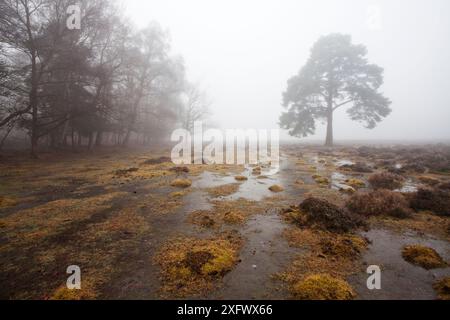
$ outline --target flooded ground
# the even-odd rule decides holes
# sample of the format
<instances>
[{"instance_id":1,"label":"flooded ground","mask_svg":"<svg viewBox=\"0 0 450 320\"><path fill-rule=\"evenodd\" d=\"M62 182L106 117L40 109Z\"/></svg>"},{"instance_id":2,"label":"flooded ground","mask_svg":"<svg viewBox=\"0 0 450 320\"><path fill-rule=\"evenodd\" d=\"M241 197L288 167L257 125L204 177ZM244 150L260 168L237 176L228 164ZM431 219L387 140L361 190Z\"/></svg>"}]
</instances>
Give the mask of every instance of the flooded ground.
<instances>
[{"instance_id":1,"label":"flooded ground","mask_svg":"<svg viewBox=\"0 0 450 320\"><path fill-rule=\"evenodd\" d=\"M48 299L155 299L178 298L221 299L295 299L295 284L312 273L329 274L347 281L354 291L356 299L434 299L438 297L432 285L439 279L450 276L450 268L427 270L403 260L402 250L406 245L419 244L433 249L449 263L448 216L437 216L430 212L418 212L405 219L381 216L365 218L367 227L356 234L341 235L297 225L281 213L310 197L321 198L341 208L355 194L372 192L370 178L374 173L389 171L404 176L401 186L392 191L399 194L414 194L427 183L444 184L449 181L448 175L431 170L407 171L409 159L401 157L408 151L360 149L350 147L331 149L314 147L284 146L279 167L271 167L269 163L247 166L208 165L177 167L163 159L164 152L133 152L119 156L115 153L88 156L77 159L41 159L37 164L29 161L1 163L0 214L1 298ZM85 287L74 296L65 292L66 267L75 264L83 270ZM323 243L351 244L356 237L367 238L367 244L350 257L333 256ZM382 267L382 290L369 291L366 286L368 264Z\"/></svg>"}]
</instances>

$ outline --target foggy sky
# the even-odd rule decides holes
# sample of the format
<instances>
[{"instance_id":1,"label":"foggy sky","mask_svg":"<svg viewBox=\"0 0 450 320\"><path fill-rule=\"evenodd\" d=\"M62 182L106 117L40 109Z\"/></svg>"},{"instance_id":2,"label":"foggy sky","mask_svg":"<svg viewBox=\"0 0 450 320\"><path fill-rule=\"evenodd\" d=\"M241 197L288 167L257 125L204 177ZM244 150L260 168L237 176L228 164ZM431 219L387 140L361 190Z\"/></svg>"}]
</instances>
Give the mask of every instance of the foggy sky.
<instances>
[{"instance_id":1,"label":"foggy sky","mask_svg":"<svg viewBox=\"0 0 450 320\"><path fill-rule=\"evenodd\" d=\"M281 94L286 88L286 81L298 72L307 61L311 47L319 36L334 32L351 34L355 43L365 44L368 49L369 62L378 64L385 69L385 83L381 90L392 100L393 113L373 130L366 129L360 124L349 119L344 109L338 110L335 116L335 139L450 139L450 40L450 0L389 0L383 1L347 0L311 1L287 0L121 0L127 14L133 22L142 28L154 19L170 31L174 53L184 56L189 80L200 83L212 101L213 120L223 128L246 128L265 129L278 128L278 119L283 109L281 105ZM325 139L324 127L321 125L313 139ZM376 19L377 7L380 11L380 19Z\"/></svg>"}]
</instances>

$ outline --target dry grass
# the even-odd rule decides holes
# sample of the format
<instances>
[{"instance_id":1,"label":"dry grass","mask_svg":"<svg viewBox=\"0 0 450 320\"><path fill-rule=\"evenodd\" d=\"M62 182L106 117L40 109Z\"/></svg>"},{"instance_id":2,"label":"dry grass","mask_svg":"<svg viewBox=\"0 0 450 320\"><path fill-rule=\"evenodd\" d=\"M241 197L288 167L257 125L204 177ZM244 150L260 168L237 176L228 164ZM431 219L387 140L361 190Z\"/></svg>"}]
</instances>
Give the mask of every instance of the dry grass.
<instances>
[{"instance_id":1,"label":"dry grass","mask_svg":"<svg viewBox=\"0 0 450 320\"><path fill-rule=\"evenodd\" d=\"M188 188L192 185L192 181L188 179L177 179L173 181L172 180L171 185L172 187L183 188Z\"/></svg>"},{"instance_id":2,"label":"dry grass","mask_svg":"<svg viewBox=\"0 0 450 320\"><path fill-rule=\"evenodd\" d=\"M446 277L436 282L433 286L433 287L436 291L440 300L450 300L450 277Z\"/></svg>"},{"instance_id":3,"label":"dry grass","mask_svg":"<svg viewBox=\"0 0 450 320\"><path fill-rule=\"evenodd\" d=\"M412 246L407 246L403 249L402 254L403 258L407 261L411 263L422 267L428 270L438 268L443 268L447 266L447 264L442 258L434 249L418 245L410 245Z\"/></svg>"},{"instance_id":4,"label":"dry grass","mask_svg":"<svg viewBox=\"0 0 450 320\"><path fill-rule=\"evenodd\" d=\"M41 240L64 229L66 227L75 222L87 219L94 214L107 209L111 209L111 201L129 194L122 192L115 192L82 199L63 199L52 201L42 205L28 209L18 211L4 218L0 219L0 223L4 226L2 231L5 233L8 239L8 245L23 243L28 243Z\"/></svg>"},{"instance_id":5,"label":"dry grass","mask_svg":"<svg viewBox=\"0 0 450 320\"><path fill-rule=\"evenodd\" d=\"M316 290L310 291L306 290L303 296L299 290L300 284L304 282L308 277L320 274L325 274L334 279L343 279L352 274L362 271L362 265L361 258L362 254L366 249L368 244L366 240L358 236L350 234L334 234L329 232L317 230L293 228L289 228L284 233L284 237L287 239L290 246L302 249L304 252L296 257L284 272L276 275L276 277L287 283L294 297L300 299L333 299L332 295L336 293L335 288L324 292L322 298Z\"/></svg>"},{"instance_id":6,"label":"dry grass","mask_svg":"<svg viewBox=\"0 0 450 320\"><path fill-rule=\"evenodd\" d=\"M183 297L202 294L210 290L215 286L219 284L223 276L232 269L238 261L238 252L241 246L241 240L235 236L227 236L209 239L181 238L173 239L163 246L156 256L155 261L161 268L161 277L163 281L162 293L174 297Z\"/></svg>"},{"instance_id":7,"label":"dry grass","mask_svg":"<svg viewBox=\"0 0 450 320\"><path fill-rule=\"evenodd\" d=\"M411 211L408 202L402 194L387 190L382 189L367 193L359 193L352 196L348 201L346 206L351 211L358 214L366 216L387 215L399 218L407 218L411 216Z\"/></svg>"},{"instance_id":8,"label":"dry grass","mask_svg":"<svg viewBox=\"0 0 450 320\"><path fill-rule=\"evenodd\" d=\"M211 188L208 188L204 190L211 196L215 198L227 196L231 195L235 193L239 190L240 186L240 184L226 184L228 185L223 185Z\"/></svg>"},{"instance_id":9,"label":"dry grass","mask_svg":"<svg viewBox=\"0 0 450 320\"><path fill-rule=\"evenodd\" d=\"M327 274L314 274L316 275L311 275L300 281L293 286L292 291L296 298L302 300L352 300L356 296L353 290L347 282L341 279L333 277Z\"/></svg>"},{"instance_id":10,"label":"dry grass","mask_svg":"<svg viewBox=\"0 0 450 320\"><path fill-rule=\"evenodd\" d=\"M232 201L222 201L216 200L212 201L213 209L206 211L205 210L195 211L190 214L188 218L188 222L206 228L220 228L224 224L236 225L245 223L250 216L264 211L264 203L256 202L240 198L240 199Z\"/></svg>"},{"instance_id":11,"label":"dry grass","mask_svg":"<svg viewBox=\"0 0 450 320\"><path fill-rule=\"evenodd\" d=\"M387 172L380 172L382 173L377 173L370 176L368 180L371 186L375 189L385 189L392 190L401 188L405 179L402 176L395 174Z\"/></svg>"},{"instance_id":12,"label":"dry grass","mask_svg":"<svg viewBox=\"0 0 450 320\"><path fill-rule=\"evenodd\" d=\"M270 191L275 193L279 193L284 191L284 188L278 185L274 185L270 187L269 188Z\"/></svg>"}]
</instances>

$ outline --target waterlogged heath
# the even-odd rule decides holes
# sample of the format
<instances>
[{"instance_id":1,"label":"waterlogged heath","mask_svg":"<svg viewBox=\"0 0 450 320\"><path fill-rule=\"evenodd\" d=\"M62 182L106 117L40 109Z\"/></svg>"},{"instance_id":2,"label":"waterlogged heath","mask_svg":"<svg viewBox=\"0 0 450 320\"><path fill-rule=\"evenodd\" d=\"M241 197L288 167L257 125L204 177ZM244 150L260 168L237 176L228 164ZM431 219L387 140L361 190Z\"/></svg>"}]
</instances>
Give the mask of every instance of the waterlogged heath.
<instances>
[{"instance_id":1,"label":"waterlogged heath","mask_svg":"<svg viewBox=\"0 0 450 320\"><path fill-rule=\"evenodd\" d=\"M255 165L259 163L269 164L273 168L279 168L279 130L231 129L223 130L213 129L203 130L203 123L199 121L194 123L194 131L192 133L184 129L178 129L173 132L171 136L171 142L179 142L172 150L171 154L172 162L178 165L185 164L217 164L240 165Z\"/></svg>"}]
</instances>

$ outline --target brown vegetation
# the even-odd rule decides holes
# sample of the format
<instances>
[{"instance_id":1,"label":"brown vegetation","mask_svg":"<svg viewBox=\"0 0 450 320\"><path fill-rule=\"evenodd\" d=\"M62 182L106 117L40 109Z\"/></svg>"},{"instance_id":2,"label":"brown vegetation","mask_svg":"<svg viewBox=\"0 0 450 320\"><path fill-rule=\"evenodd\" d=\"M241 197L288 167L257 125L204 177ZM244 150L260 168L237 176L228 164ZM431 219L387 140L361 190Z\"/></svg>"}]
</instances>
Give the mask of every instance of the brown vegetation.
<instances>
[{"instance_id":1,"label":"brown vegetation","mask_svg":"<svg viewBox=\"0 0 450 320\"><path fill-rule=\"evenodd\" d=\"M405 247L402 252L402 255L405 260L411 263L422 267L428 270L438 268L443 268L447 266L447 264L442 258L434 249L418 245L411 245Z\"/></svg>"},{"instance_id":2,"label":"brown vegetation","mask_svg":"<svg viewBox=\"0 0 450 320\"><path fill-rule=\"evenodd\" d=\"M404 179L402 176L395 174L387 172L381 172L383 173L378 173L374 174L369 177L368 181L373 188L376 189L385 189L392 190L401 188L403 184Z\"/></svg>"},{"instance_id":3,"label":"brown vegetation","mask_svg":"<svg viewBox=\"0 0 450 320\"><path fill-rule=\"evenodd\" d=\"M411 211L408 206L408 202L402 194L387 190L382 189L367 193L358 193L353 195L348 201L346 207L352 212L366 216L387 215L399 218L406 218L411 216Z\"/></svg>"}]
</instances>

